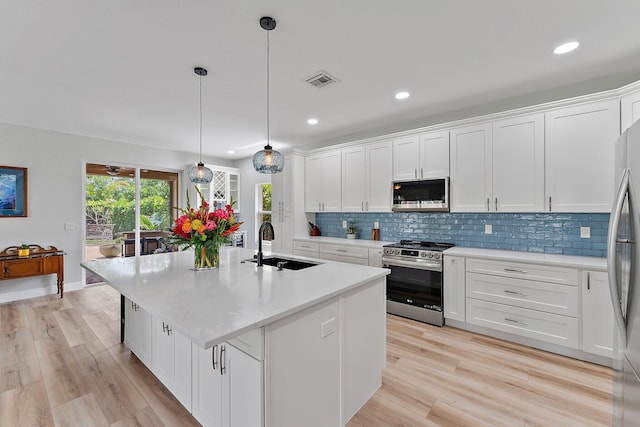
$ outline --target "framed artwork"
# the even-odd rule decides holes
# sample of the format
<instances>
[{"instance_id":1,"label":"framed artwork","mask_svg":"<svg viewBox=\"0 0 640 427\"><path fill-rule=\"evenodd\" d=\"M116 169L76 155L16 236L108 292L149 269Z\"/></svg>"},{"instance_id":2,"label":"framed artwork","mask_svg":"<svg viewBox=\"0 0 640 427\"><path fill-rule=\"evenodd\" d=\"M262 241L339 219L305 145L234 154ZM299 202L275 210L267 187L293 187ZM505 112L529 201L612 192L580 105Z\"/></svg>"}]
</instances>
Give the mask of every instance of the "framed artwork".
<instances>
[{"instance_id":1,"label":"framed artwork","mask_svg":"<svg viewBox=\"0 0 640 427\"><path fill-rule=\"evenodd\" d=\"M0 166L0 217L27 217L27 168L4 166Z\"/></svg>"}]
</instances>

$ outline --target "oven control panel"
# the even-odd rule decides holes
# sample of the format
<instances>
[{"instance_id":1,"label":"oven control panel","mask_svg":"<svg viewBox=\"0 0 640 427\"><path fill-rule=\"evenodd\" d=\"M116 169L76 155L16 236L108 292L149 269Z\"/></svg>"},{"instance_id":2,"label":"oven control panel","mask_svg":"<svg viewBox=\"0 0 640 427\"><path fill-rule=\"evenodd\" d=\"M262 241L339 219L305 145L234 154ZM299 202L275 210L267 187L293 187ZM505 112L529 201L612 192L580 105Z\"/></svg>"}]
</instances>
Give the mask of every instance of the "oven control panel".
<instances>
[{"instance_id":1,"label":"oven control panel","mask_svg":"<svg viewBox=\"0 0 640 427\"><path fill-rule=\"evenodd\" d=\"M386 247L383 251L384 255L388 255L401 257L412 258L420 258L427 259L440 260L442 255L441 252L435 251L422 250L406 249L390 247Z\"/></svg>"}]
</instances>

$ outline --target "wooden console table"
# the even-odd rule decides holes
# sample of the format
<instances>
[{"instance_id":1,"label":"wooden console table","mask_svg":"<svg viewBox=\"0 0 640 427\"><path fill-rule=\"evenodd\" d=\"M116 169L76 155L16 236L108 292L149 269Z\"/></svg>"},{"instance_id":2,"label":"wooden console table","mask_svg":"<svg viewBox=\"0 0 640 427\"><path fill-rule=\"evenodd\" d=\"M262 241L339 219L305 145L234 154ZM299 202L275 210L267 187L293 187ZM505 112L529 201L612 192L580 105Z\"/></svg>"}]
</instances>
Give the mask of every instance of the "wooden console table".
<instances>
[{"instance_id":1,"label":"wooden console table","mask_svg":"<svg viewBox=\"0 0 640 427\"><path fill-rule=\"evenodd\" d=\"M44 275L53 274L57 274L57 288L61 298L63 298L64 284L64 252L52 246L45 248L33 244L29 246L29 255L24 257L18 256L18 246L9 246L0 253L0 280L6 280Z\"/></svg>"}]
</instances>

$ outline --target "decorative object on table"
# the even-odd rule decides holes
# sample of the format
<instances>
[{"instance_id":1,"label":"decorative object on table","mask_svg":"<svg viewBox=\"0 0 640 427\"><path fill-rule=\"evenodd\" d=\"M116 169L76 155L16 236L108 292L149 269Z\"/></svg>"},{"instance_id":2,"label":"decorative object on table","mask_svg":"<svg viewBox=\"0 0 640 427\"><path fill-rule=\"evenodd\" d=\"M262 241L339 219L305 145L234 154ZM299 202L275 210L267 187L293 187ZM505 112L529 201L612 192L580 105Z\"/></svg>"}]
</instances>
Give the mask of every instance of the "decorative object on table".
<instances>
[{"instance_id":1,"label":"decorative object on table","mask_svg":"<svg viewBox=\"0 0 640 427\"><path fill-rule=\"evenodd\" d=\"M233 206L235 202L232 198L224 208L218 208L215 202L212 211L199 189L195 188L201 200L201 206L196 210L191 207L188 192L186 209L175 208L183 214L176 219L169 238L170 242L185 250L193 247L195 252L195 265L196 270L210 269L219 267L219 254L220 246L231 242L233 233L237 231L244 222L238 222L234 214Z\"/></svg>"},{"instance_id":2,"label":"decorative object on table","mask_svg":"<svg viewBox=\"0 0 640 427\"><path fill-rule=\"evenodd\" d=\"M103 256L108 258L120 256L122 250L121 243L112 242L110 243L102 243L99 247L99 251Z\"/></svg>"},{"instance_id":3,"label":"decorative object on table","mask_svg":"<svg viewBox=\"0 0 640 427\"><path fill-rule=\"evenodd\" d=\"M317 225L316 225L311 222L309 222L309 235L312 236L321 236L321 232Z\"/></svg>"},{"instance_id":4,"label":"decorative object on table","mask_svg":"<svg viewBox=\"0 0 640 427\"><path fill-rule=\"evenodd\" d=\"M267 143L263 150L256 152L253 158L253 165L255 170L260 173L267 174L273 174L282 172L284 165L284 156L279 152L273 149L270 145L270 98L269 57L269 35L270 31L276 28L276 21L270 17L262 17L259 22L261 27L266 31L267 38L266 59L266 114L267 136Z\"/></svg>"},{"instance_id":5,"label":"decorative object on table","mask_svg":"<svg viewBox=\"0 0 640 427\"><path fill-rule=\"evenodd\" d=\"M346 230L346 235L347 239L355 239L356 237L356 229L355 222L351 221L348 221L348 224Z\"/></svg>"},{"instance_id":6,"label":"decorative object on table","mask_svg":"<svg viewBox=\"0 0 640 427\"><path fill-rule=\"evenodd\" d=\"M17 251L19 257L28 257L29 255L29 245L23 243L23 244L20 245Z\"/></svg>"},{"instance_id":7,"label":"decorative object on table","mask_svg":"<svg viewBox=\"0 0 640 427\"><path fill-rule=\"evenodd\" d=\"M371 239L374 240L379 240L380 238L379 222L377 220L374 224L372 231Z\"/></svg>"},{"instance_id":8,"label":"decorative object on table","mask_svg":"<svg viewBox=\"0 0 640 427\"><path fill-rule=\"evenodd\" d=\"M200 122L200 128L199 135L200 133L199 156L199 162L189 170L188 175L190 181L197 184L210 183L213 178L213 173L210 169L206 167L202 161L202 77L207 75L208 73L206 69L201 67L196 67L194 70L195 74L199 76L199 100Z\"/></svg>"},{"instance_id":9,"label":"decorative object on table","mask_svg":"<svg viewBox=\"0 0 640 427\"><path fill-rule=\"evenodd\" d=\"M4 166L0 166L0 217L27 217L27 168Z\"/></svg>"}]
</instances>

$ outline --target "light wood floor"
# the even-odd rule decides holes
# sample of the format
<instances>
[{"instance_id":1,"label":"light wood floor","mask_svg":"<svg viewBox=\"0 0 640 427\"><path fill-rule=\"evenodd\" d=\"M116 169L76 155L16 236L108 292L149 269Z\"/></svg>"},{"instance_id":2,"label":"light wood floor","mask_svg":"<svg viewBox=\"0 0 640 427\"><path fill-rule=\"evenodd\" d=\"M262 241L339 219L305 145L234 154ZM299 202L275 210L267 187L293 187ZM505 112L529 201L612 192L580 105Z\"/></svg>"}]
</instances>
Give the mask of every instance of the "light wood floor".
<instances>
[{"instance_id":1,"label":"light wood floor","mask_svg":"<svg viewBox=\"0 0 640 427\"><path fill-rule=\"evenodd\" d=\"M388 315L387 364L383 376L383 386L351 421L347 427L377 426L609 426L610 409L611 371L608 369L447 327L439 328ZM96 286L67 293L62 301L54 295L0 305L0 426L180 426L199 425L190 415L140 362L119 341L119 295L108 286Z\"/></svg>"}]
</instances>

